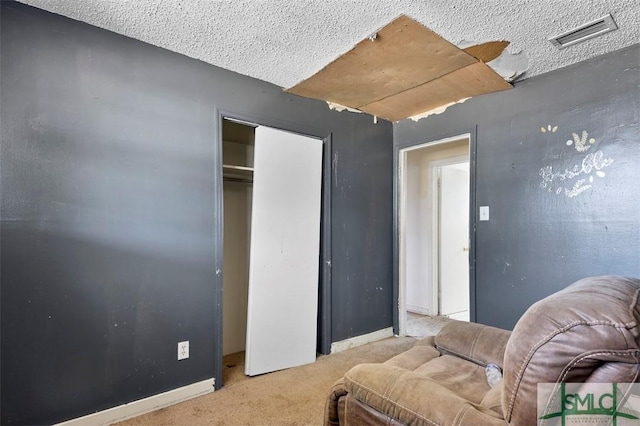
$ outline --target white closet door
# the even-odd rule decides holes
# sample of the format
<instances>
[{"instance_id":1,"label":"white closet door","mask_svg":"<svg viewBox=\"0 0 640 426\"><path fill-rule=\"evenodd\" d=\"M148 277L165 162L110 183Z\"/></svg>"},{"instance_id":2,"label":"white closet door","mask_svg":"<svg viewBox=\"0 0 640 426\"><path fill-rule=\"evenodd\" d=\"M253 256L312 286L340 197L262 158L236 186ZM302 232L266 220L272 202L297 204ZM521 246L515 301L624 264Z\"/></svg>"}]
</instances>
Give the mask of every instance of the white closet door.
<instances>
[{"instance_id":1,"label":"white closet door","mask_svg":"<svg viewBox=\"0 0 640 426\"><path fill-rule=\"evenodd\" d=\"M322 141L265 127L257 127L255 133L254 178L252 217L245 373L251 376L314 362L316 357L317 312L319 261Z\"/></svg>"}]
</instances>

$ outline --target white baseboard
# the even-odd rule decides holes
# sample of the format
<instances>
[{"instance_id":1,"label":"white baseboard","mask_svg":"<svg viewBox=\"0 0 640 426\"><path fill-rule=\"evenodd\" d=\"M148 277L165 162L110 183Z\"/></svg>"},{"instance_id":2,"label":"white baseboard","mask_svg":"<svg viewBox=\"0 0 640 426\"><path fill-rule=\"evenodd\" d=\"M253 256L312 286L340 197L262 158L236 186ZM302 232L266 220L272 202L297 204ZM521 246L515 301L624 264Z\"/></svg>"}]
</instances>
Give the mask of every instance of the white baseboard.
<instances>
[{"instance_id":1,"label":"white baseboard","mask_svg":"<svg viewBox=\"0 0 640 426\"><path fill-rule=\"evenodd\" d=\"M389 327L374 332L363 335L357 336L352 338L337 342L331 343L331 354L339 352L355 347L386 338L393 336L393 327Z\"/></svg>"},{"instance_id":2,"label":"white baseboard","mask_svg":"<svg viewBox=\"0 0 640 426\"><path fill-rule=\"evenodd\" d=\"M142 399L118 406L102 411L67 421L58 424L55 426L98 426L107 425L133 417L140 415L209 393L214 391L215 378L211 378L206 380Z\"/></svg>"},{"instance_id":3,"label":"white baseboard","mask_svg":"<svg viewBox=\"0 0 640 426\"><path fill-rule=\"evenodd\" d=\"M412 305L406 305L406 310L409 312L418 314L431 316L433 315L430 309L418 306Z\"/></svg>"}]
</instances>

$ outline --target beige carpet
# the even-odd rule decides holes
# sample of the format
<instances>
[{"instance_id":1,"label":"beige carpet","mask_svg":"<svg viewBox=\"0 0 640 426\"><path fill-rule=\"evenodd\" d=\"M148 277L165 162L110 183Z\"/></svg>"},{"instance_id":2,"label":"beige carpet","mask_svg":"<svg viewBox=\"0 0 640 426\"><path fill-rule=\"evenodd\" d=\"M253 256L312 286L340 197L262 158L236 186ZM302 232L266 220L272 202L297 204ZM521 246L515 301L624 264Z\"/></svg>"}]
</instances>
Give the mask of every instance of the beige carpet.
<instances>
[{"instance_id":1,"label":"beige carpet","mask_svg":"<svg viewBox=\"0 0 640 426\"><path fill-rule=\"evenodd\" d=\"M242 356L233 359L225 358L225 377L228 383L222 389L213 393L119 423L118 426L164 425L322 425L326 397L333 384L348 370L359 363L382 362L408 349L415 343L416 339L409 337L393 337L335 354L319 357L315 363L303 366L251 378L247 378L241 373Z\"/></svg>"}]
</instances>

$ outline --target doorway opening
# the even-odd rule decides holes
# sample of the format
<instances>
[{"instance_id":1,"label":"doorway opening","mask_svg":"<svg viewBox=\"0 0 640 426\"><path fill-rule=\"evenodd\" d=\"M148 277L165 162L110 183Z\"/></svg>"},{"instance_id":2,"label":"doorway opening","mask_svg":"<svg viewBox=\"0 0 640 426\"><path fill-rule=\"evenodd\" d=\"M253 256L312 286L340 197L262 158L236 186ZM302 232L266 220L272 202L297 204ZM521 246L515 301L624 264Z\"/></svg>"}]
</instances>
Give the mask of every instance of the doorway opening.
<instances>
[{"instance_id":1,"label":"doorway opening","mask_svg":"<svg viewBox=\"0 0 640 426\"><path fill-rule=\"evenodd\" d=\"M321 203L322 193L323 140L316 138L224 118L222 123L223 185L223 305L222 332L223 383L313 362L316 358L318 314Z\"/></svg>"},{"instance_id":2,"label":"doorway opening","mask_svg":"<svg viewBox=\"0 0 640 426\"><path fill-rule=\"evenodd\" d=\"M470 212L470 133L399 150L398 213L399 245L398 318L399 334L419 336L437 332L448 318L469 321L470 317L470 260L469 256L470 240L469 226Z\"/></svg>"}]
</instances>

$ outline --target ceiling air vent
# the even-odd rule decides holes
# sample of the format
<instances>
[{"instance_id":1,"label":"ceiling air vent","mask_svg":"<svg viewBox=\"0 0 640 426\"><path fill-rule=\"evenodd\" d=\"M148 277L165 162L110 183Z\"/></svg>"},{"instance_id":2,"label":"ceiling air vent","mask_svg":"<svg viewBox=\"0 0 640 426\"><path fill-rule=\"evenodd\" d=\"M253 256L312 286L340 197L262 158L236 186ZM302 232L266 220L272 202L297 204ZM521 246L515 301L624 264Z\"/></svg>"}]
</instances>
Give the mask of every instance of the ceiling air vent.
<instances>
[{"instance_id":1,"label":"ceiling air vent","mask_svg":"<svg viewBox=\"0 0 640 426\"><path fill-rule=\"evenodd\" d=\"M609 13L608 15L556 36L549 39L549 41L559 49L590 39L615 30L618 28L611 15Z\"/></svg>"}]
</instances>

